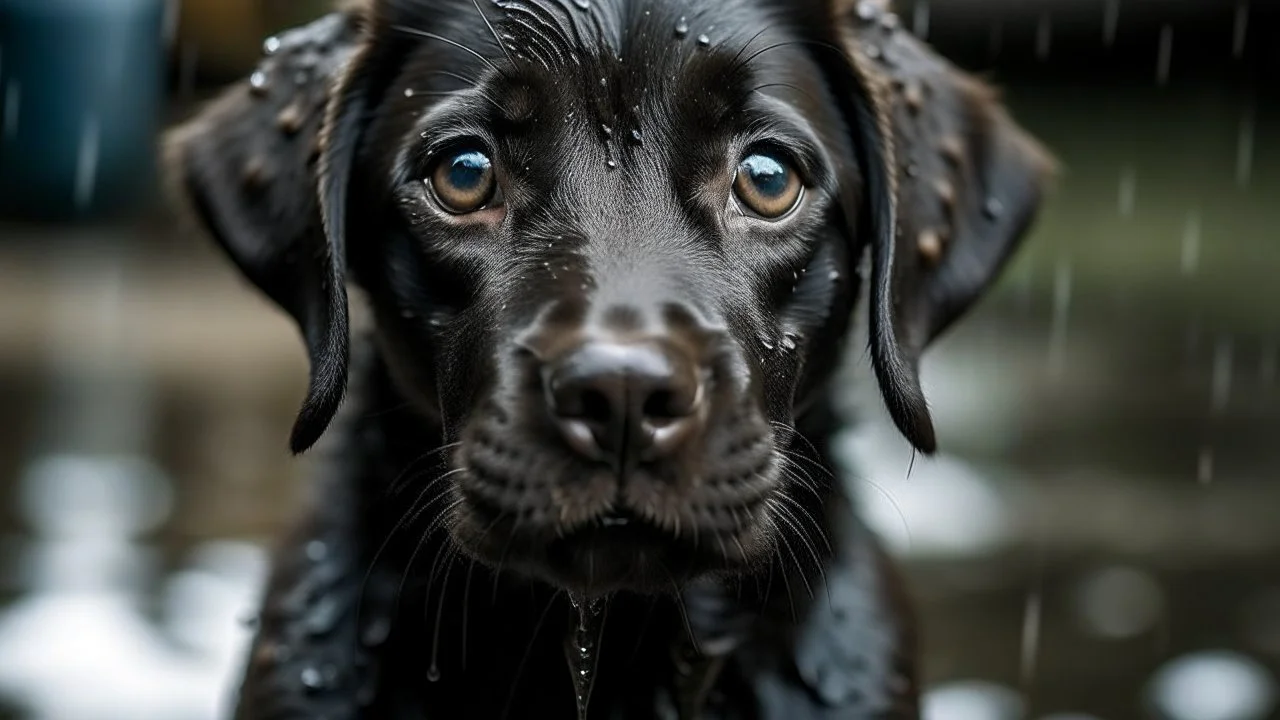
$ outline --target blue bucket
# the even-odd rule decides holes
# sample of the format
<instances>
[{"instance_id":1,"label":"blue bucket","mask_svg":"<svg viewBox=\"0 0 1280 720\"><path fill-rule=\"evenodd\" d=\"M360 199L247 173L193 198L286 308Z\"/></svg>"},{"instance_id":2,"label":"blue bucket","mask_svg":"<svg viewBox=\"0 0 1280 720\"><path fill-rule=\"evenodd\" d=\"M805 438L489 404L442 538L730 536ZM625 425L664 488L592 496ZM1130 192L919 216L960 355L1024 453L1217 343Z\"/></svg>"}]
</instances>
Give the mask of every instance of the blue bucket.
<instances>
[{"instance_id":1,"label":"blue bucket","mask_svg":"<svg viewBox=\"0 0 1280 720\"><path fill-rule=\"evenodd\" d=\"M165 0L0 0L0 216L57 220L126 213L151 198L156 182L156 139L161 120L165 75Z\"/></svg>"}]
</instances>

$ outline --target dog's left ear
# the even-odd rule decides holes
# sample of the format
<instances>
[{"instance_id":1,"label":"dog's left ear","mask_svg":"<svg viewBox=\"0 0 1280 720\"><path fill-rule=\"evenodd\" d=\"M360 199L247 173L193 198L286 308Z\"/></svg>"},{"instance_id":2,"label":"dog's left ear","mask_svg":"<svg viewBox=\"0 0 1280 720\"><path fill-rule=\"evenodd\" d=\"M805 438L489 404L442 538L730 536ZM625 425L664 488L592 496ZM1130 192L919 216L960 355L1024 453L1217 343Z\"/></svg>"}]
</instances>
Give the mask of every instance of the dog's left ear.
<instances>
[{"instance_id":1,"label":"dog's left ear","mask_svg":"<svg viewBox=\"0 0 1280 720\"><path fill-rule=\"evenodd\" d=\"M1009 117L992 88L955 68L902 28L879 0L832 0L840 43L851 64L845 101L864 184L857 231L859 242L871 245L870 338L873 364L886 404L898 428L917 449L930 454L937 448L934 430L919 380L918 365L923 349L971 306L991 284L1033 223L1055 165L1048 154Z\"/></svg>"}]
</instances>

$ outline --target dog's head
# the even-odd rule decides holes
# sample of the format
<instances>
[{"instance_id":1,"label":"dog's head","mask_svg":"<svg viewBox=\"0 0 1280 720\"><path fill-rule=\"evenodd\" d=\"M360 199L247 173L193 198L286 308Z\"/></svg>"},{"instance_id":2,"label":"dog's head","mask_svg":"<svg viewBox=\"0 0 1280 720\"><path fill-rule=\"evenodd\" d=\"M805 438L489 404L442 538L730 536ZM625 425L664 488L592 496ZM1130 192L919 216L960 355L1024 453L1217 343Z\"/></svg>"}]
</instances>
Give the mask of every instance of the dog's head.
<instances>
[{"instance_id":1,"label":"dog's head","mask_svg":"<svg viewBox=\"0 0 1280 720\"><path fill-rule=\"evenodd\" d=\"M311 390L294 429L293 448L302 452L321 435L342 398L347 368L347 281L358 283L369 295L384 357L404 394L443 429L443 437L422 437L424 449L456 442L447 479L456 496L450 531L467 550L575 589L665 586L670 576L745 568L770 555L780 535L794 531L805 489L783 466L796 417L826 389L860 291L859 259L870 254L870 352L884 398L899 428L919 450L931 452L936 442L916 370L922 348L978 298L1024 234L1039 202L1049 162L982 84L958 72L904 32L878 2L749 0L380 0L270 41L263 67L171 138L183 190L242 271L298 320L311 354Z\"/></svg>"}]
</instances>

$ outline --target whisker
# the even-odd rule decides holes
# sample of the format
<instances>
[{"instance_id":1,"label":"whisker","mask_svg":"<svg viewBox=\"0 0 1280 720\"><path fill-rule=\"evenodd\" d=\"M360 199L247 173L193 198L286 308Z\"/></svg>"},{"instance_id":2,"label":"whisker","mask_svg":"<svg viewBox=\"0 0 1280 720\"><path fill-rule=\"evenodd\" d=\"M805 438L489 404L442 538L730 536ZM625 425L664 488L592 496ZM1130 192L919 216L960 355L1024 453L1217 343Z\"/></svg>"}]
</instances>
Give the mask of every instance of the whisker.
<instances>
[{"instance_id":1,"label":"whisker","mask_svg":"<svg viewBox=\"0 0 1280 720\"><path fill-rule=\"evenodd\" d=\"M502 70L488 58L482 54L463 44L448 38L429 32L402 25L393 25L392 29L409 34L429 39L440 41L464 51L470 54L500 74L504 74Z\"/></svg>"},{"instance_id":2,"label":"whisker","mask_svg":"<svg viewBox=\"0 0 1280 720\"><path fill-rule=\"evenodd\" d=\"M799 571L800 578L804 584L811 600L814 596L813 590L807 576L802 567L798 556L797 556L787 540L785 533L778 532L776 536L791 557L793 562ZM782 521L786 523L791 530L799 535L799 532L797 528L786 515L783 508L772 506L776 514Z\"/></svg>"},{"instance_id":3,"label":"whisker","mask_svg":"<svg viewBox=\"0 0 1280 720\"><path fill-rule=\"evenodd\" d=\"M515 64L514 60L498 34L480 6L477 0L472 0L473 5L487 28L495 40L497 44L507 61L513 65Z\"/></svg>"},{"instance_id":4,"label":"whisker","mask_svg":"<svg viewBox=\"0 0 1280 720\"><path fill-rule=\"evenodd\" d=\"M552 594L534 627L529 643L512 680L510 694L499 719L504 720L509 716L511 704L514 700L518 689L519 680L530 657L538 635L556 599L563 592L558 590Z\"/></svg>"}]
</instances>

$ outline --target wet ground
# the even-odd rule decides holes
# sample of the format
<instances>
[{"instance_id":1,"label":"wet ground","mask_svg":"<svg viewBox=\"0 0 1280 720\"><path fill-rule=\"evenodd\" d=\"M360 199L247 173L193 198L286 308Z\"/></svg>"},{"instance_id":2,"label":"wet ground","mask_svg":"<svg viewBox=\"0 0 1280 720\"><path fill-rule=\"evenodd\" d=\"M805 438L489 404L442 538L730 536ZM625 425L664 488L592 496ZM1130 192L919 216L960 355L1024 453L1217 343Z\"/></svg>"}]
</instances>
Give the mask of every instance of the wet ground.
<instances>
[{"instance_id":1,"label":"wet ground","mask_svg":"<svg viewBox=\"0 0 1280 720\"><path fill-rule=\"evenodd\" d=\"M1066 170L1042 223L993 296L931 352L925 370L944 453L937 461L915 461L880 416L862 355L851 358L847 397L868 419L842 446L856 462L849 481L865 493L868 513L907 566L924 621L926 672L935 686L929 720L1009 720L1072 712L1104 719L1259 720L1275 718L1280 666L1280 425L1280 114L1237 86L1205 85L1008 91L1020 117L1058 152ZM306 463L289 459L284 443L306 366L292 326L249 291L203 241L157 219L143 228L61 231L9 224L0 232L0 717L96 718L213 718L212 703L237 665L245 613L262 572L257 551L290 517ZM73 624L50 602L89 597ZM67 696L87 687L97 700L79 709ZM160 667L173 675L165 693L150 691ZM57 652L59 642L79 644L74 664Z\"/></svg>"}]
</instances>

